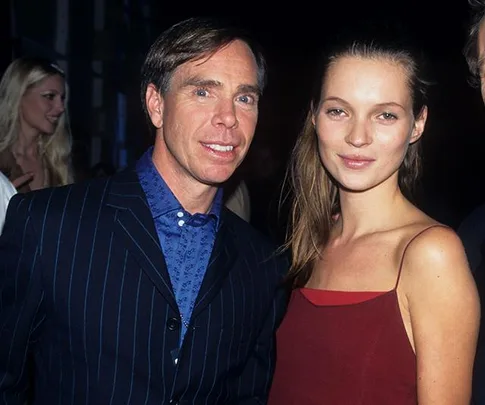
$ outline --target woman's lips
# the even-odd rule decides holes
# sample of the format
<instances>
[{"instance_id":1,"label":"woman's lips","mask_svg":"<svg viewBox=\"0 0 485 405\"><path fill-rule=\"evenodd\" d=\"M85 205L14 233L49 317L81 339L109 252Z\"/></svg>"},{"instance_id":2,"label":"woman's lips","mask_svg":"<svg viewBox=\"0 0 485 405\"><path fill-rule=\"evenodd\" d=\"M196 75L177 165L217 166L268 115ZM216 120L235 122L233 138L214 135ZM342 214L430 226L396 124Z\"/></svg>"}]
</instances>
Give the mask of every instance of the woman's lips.
<instances>
[{"instance_id":1,"label":"woman's lips","mask_svg":"<svg viewBox=\"0 0 485 405\"><path fill-rule=\"evenodd\" d=\"M339 156L342 160L345 166L351 169L362 169L367 167L371 165L375 160L376 159L361 156L351 155L339 155Z\"/></svg>"}]
</instances>

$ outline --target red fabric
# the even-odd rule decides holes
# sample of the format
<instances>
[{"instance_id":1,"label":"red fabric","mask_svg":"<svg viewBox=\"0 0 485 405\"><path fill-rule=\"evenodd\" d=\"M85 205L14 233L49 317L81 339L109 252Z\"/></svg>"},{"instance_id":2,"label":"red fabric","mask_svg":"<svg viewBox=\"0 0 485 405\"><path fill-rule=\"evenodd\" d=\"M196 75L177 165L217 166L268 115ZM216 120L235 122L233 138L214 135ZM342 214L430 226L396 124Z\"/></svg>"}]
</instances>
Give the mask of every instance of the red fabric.
<instances>
[{"instance_id":1,"label":"red fabric","mask_svg":"<svg viewBox=\"0 0 485 405\"><path fill-rule=\"evenodd\" d=\"M309 288L302 288L301 291L306 298L315 305L345 305L359 303L376 297L384 294L387 292L364 291L348 292L342 291L324 290Z\"/></svg>"},{"instance_id":2,"label":"red fabric","mask_svg":"<svg viewBox=\"0 0 485 405\"><path fill-rule=\"evenodd\" d=\"M395 289L384 293L341 292L304 289L298 289L293 291L286 316L277 332L277 363L268 405L417 405L416 368L416 359L405 330L399 308Z\"/></svg>"}]
</instances>

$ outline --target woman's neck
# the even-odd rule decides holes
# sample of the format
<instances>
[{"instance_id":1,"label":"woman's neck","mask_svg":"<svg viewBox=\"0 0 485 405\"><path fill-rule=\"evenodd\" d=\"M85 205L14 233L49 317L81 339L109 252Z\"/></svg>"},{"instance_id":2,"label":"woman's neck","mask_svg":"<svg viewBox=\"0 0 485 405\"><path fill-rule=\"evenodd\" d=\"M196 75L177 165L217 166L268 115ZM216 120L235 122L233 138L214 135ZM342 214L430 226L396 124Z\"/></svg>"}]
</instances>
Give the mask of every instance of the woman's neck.
<instances>
[{"instance_id":1,"label":"woman's neck","mask_svg":"<svg viewBox=\"0 0 485 405\"><path fill-rule=\"evenodd\" d=\"M37 155L38 151L38 139L40 135L39 132L31 128L26 128L22 124L21 126L18 138L13 147L13 151L14 155L19 155L26 156L24 155L33 156Z\"/></svg>"},{"instance_id":2,"label":"woman's neck","mask_svg":"<svg viewBox=\"0 0 485 405\"><path fill-rule=\"evenodd\" d=\"M399 214L404 212L404 207L410 204L401 192L396 182L389 184L382 184L364 192L358 192L340 191L340 204L341 212L336 225L336 237L338 240L345 241L367 234L392 228L402 221Z\"/></svg>"}]
</instances>

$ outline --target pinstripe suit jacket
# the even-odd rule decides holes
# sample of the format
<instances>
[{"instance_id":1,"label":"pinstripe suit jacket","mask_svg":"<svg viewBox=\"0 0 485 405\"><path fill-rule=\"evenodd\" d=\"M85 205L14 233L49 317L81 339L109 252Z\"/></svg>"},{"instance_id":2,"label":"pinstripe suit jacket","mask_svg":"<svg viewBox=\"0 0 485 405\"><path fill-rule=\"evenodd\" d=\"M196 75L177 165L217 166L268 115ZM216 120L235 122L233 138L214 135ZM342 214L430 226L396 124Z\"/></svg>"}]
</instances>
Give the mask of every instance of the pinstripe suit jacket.
<instances>
[{"instance_id":1,"label":"pinstripe suit jacket","mask_svg":"<svg viewBox=\"0 0 485 405\"><path fill-rule=\"evenodd\" d=\"M180 326L179 314L151 214L134 169L127 169L110 178L18 195L11 201L3 234L0 240L0 403L7 404L112 404L264 404L273 372L274 354L274 331L286 308L286 294L281 287L281 280L287 268L287 260L273 255L274 247L246 223L225 208L221 216L221 224L207 271L196 302L188 331L176 362L173 355L178 346Z\"/></svg>"}]
</instances>

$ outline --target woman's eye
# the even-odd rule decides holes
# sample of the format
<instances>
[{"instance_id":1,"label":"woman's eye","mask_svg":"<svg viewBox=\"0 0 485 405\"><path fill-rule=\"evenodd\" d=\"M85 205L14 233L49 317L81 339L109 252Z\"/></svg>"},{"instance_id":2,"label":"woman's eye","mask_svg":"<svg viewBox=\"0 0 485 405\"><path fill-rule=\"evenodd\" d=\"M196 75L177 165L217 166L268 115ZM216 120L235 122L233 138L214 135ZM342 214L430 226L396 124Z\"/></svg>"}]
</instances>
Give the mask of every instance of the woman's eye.
<instances>
[{"instance_id":1,"label":"woman's eye","mask_svg":"<svg viewBox=\"0 0 485 405\"><path fill-rule=\"evenodd\" d=\"M345 113L344 112L342 109L329 109L328 111L327 109L327 114L331 116L337 116L335 117L341 116Z\"/></svg>"},{"instance_id":2,"label":"woman's eye","mask_svg":"<svg viewBox=\"0 0 485 405\"><path fill-rule=\"evenodd\" d=\"M397 116L391 113L385 112L381 114L381 117L385 120L393 120L397 119Z\"/></svg>"}]
</instances>

